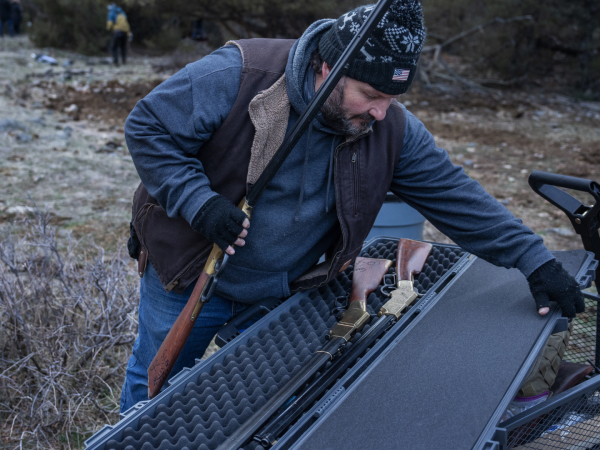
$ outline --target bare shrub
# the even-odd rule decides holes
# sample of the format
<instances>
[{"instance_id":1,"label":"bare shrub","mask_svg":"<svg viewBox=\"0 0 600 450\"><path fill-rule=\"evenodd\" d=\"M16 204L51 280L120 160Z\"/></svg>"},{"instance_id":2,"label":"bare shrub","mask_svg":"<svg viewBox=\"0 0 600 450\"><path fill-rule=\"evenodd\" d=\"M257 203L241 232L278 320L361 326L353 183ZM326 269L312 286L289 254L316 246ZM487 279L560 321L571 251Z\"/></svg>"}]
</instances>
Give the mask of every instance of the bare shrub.
<instances>
[{"instance_id":1,"label":"bare shrub","mask_svg":"<svg viewBox=\"0 0 600 450\"><path fill-rule=\"evenodd\" d=\"M138 282L133 269L128 266L128 256L122 250L108 256L101 247L90 244L81 248L69 237L60 242L49 224L50 214L36 209L34 214L19 225L19 236L12 233L10 226L0 230L0 410L2 441L23 448L83 448L83 441L104 423L118 420L119 396L130 348L137 333Z\"/></svg>"}]
</instances>

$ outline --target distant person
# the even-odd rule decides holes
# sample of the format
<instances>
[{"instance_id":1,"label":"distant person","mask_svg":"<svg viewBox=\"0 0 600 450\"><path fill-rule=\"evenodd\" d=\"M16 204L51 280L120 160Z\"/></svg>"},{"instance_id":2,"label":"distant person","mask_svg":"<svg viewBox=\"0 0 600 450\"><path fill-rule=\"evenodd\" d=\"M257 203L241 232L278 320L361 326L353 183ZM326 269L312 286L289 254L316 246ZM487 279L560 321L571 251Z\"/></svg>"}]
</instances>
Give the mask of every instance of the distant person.
<instances>
[{"instance_id":1,"label":"distant person","mask_svg":"<svg viewBox=\"0 0 600 450\"><path fill-rule=\"evenodd\" d=\"M11 7L11 18L15 35L21 34L20 27L22 20L23 11L22 6L19 0L13 0Z\"/></svg>"},{"instance_id":2,"label":"distant person","mask_svg":"<svg viewBox=\"0 0 600 450\"><path fill-rule=\"evenodd\" d=\"M202 19L197 19L199 20L194 20L192 24L192 34L191 38L194 40L202 41L206 41L207 39L204 32L203 21Z\"/></svg>"},{"instance_id":3,"label":"distant person","mask_svg":"<svg viewBox=\"0 0 600 450\"><path fill-rule=\"evenodd\" d=\"M118 66L118 54L119 48L121 53L122 63L126 64L126 56L127 40L131 35L130 26L127 20L127 17L124 11L119 7L114 4L108 5L107 30L113 31L112 41L111 39L110 49L112 53L114 64Z\"/></svg>"},{"instance_id":4,"label":"distant person","mask_svg":"<svg viewBox=\"0 0 600 450\"><path fill-rule=\"evenodd\" d=\"M12 9L10 0L0 0L0 37L4 37L4 28L5 24L7 25L9 34L12 38L14 36L14 32L12 18Z\"/></svg>"}]
</instances>

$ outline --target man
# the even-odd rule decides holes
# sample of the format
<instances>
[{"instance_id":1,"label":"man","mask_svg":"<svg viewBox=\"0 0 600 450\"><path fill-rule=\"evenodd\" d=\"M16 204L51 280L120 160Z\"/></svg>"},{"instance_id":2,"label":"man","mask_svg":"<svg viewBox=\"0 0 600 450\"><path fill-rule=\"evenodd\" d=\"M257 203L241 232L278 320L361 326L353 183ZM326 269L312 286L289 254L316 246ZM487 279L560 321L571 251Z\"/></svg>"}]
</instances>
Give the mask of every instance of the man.
<instances>
[{"instance_id":1,"label":"man","mask_svg":"<svg viewBox=\"0 0 600 450\"><path fill-rule=\"evenodd\" d=\"M20 34L21 32L20 27L22 19L23 10L19 0L12 0L11 9L11 19L13 24L14 34Z\"/></svg>"},{"instance_id":2,"label":"man","mask_svg":"<svg viewBox=\"0 0 600 450\"><path fill-rule=\"evenodd\" d=\"M126 55L127 41L131 34L130 27L125 12L119 7L114 4L110 4L108 7L107 30L113 31L110 46L113 58L114 65L118 67L118 52L121 52L122 63L126 64Z\"/></svg>"},{"instance_id":3,"label":"man","mask_svg":"<svg viewBox=\"0 0 600 450\"><path fill-rule=\"evenodd\" d=\"M188 299L214 242L231 256L210 302L206 304L173 370L172 375L201 356L218 328L258 299L289 296L293 291L321 286L347 267L357 256L389 189L405 200L463 248L495 264L520 269L529 280L540 314L548 313L549 299L558 301L569 318L583 310L583 300L577 286L535 234L452 163L420 121L394 100L407 90L412 81L425 37L421 6L417 0L398 0L393 4L317 116L284 163L252 211L252 225L235 205L244 197L331 70L345 48L374 8L363 5L335 20L321 20L311 25L298 41L258 39L237 41L188 66L166 81L135 106L126 123L126 140L142 182L134 196L131 253L138 258L141 275L139 332L128 367L121 402L122 411L146 397L147 380L146 371L166 335ZM326 262L312 267L324 253Z\"/></svg>"}]
</instances>

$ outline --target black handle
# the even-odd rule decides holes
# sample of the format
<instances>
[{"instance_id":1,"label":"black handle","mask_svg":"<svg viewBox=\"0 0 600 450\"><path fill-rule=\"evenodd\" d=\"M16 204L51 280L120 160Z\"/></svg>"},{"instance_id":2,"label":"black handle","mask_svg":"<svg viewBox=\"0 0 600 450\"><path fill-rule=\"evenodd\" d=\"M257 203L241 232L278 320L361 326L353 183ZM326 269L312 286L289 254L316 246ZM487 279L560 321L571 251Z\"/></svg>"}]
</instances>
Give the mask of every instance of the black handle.
<instances>
[{"instance_id":1,"label":"black handle","mask_svg":"<svg viewBox=\"0 0 600 450\"><path fill-rule=\"evenodd\" d=\"M572 196L558 188L559 187L585 192L590 194L595 198L596 203L592 209L600 208L600 185L595 181L557 174L538 171L533 171L529 178L529 184L535 192L566 213L570 219L577 218L581 218L584 213L590 209Z\"/></svg>"},{"instance_id":2,"label":"black handle","mask_svg":"<svg viewBox=\"0 0 600 450\"><path fill-rule=\"evenodd\" d=\"M249 308L241 313L226 324L220 328L215 338L215 343L220 347L222 347L241 334L239 327L259 313L265 314L271 311L283 301L282 299L269 298L253 305Z\"/></svg>"},{"instance_id":3,"label":"black handle","mask_svg":"<svg viewBox=\"0 0 600 450\"><path fill-rule=\"evenodd\" d=\"M255 304L228 322L230 324L238 328L259 313L267 313L271 311L282 300L278 299L267 299Z\"/></svg>"},{"instance_id":4,"label":"black handle","mask_svg":"<svg viewBox=\"0 0 600 450\"><path fill-rule=\"evenodd\" d=\"M585 179L564 175L539 171L534 171L530 174L529 183L534 190L538 187L545 184L589 193L595 197L597 201L600 201L600 185L592 180Z\"/></svg>"}]
</instances>

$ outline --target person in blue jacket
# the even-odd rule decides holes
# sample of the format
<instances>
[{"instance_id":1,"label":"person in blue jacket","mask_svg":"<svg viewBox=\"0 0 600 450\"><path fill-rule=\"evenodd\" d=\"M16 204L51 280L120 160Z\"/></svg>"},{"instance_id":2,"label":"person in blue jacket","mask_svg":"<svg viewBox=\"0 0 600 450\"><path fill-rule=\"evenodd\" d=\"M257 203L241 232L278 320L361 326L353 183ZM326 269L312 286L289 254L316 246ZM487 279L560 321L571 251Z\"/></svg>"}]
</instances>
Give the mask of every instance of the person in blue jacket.
<instances>
[{"instance_id":1,"label":"person in blue jacket","mask_svg":"<svg viewBox=\"0 0 600 450\"><path fill-rule=\"evenodd\" d=\"M128 39L132 37L130 27L125 12L119 7L114 4L110 4L108 7L107 30L114 32L111 39L110 48L114 64L118 66L118 53L120 50L122 62L125 65L127 54L127 45Z\"/></svg>"}]
</instances>

